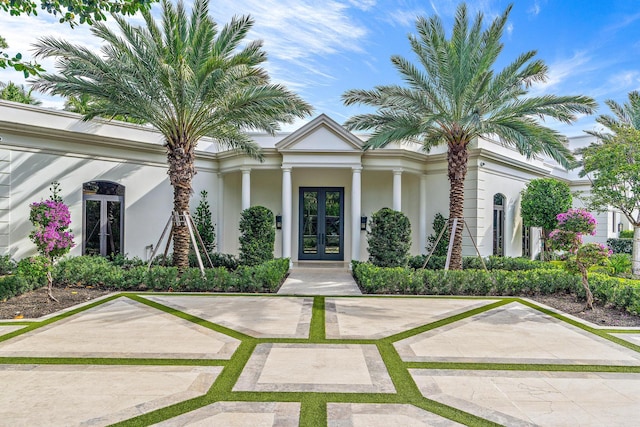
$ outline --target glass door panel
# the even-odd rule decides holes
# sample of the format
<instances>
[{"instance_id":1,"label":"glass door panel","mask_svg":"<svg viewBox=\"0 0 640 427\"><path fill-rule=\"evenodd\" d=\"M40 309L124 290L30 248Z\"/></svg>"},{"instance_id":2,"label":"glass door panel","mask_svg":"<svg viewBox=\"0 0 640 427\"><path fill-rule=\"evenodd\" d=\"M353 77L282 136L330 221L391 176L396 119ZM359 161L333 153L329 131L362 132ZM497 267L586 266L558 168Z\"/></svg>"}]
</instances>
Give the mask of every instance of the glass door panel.
<instances>
[{"instance_id":1,"label":"glass door panel","mask_svg":"<svg viewBox=\"0 0 640 427\"><path fill-rule=\"evenodd\" d=\"M100 242L101 238L100 233L101 229L100 224L100 220L101 202L98 200L86 200L85 205L85 231L86 235L84 240L85 244L85 248L84 255L101 255L100 246Z\"/></svg>"},{"instance_id":2,"label":"glass door panel","mask_svg":"<svg viewBox=\"0 0 640 427\"><path fill-rule=\"evenodd\" d=\"M302 199L303 203L302 230L302 241L303 239L302 252L305 254L318 254L319 246L318 219L318 191L304 191Z\"/></svg>"},{"instance_id":3,"label":"glass door panel","mask_svg":"<svg viewBox=\"0 0 640 427\"><path fill-rule=\"evenodd\" d=\"M106 236L107 244L107 255L116 255L121 253L121 201L106 201L106 206L107 216L106 220L107 224L107 232Z\"/></svg>"},{"instance_id":4,"label":"glass door panel","mask_svg":"<svg viewBox=\"0 0 640 427\"><path fill-rule=\"evenodd\" d=\"M325 193L324 214L325 236L324 254L338 254L341 250L341 243L342 239L341 232L341 223L340 219L341 215L341 192L337 191L327 191Z\"/></svg>"},{"instance_id":5,"label":"glass door panel","mask_svg":"<svg viewBox=\"0 0 640 427\"><path fill-rule=\"evenodd\" d=\"M343 232L343 188L300 188L300 198L299 259L312 260L343 260L343 245L344 241Z\"/></svg>"}]
</instances>

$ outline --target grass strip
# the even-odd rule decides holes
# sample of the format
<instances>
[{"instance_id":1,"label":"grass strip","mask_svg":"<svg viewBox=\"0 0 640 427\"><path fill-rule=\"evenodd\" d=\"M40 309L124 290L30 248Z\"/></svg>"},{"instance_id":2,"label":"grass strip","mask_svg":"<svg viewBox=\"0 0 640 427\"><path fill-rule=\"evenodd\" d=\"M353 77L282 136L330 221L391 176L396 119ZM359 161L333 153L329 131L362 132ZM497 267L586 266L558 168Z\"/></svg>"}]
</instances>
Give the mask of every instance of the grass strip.
<instances>
[{"instance_id":1,"label":"grass strip","mask_svg":"<svg viewBox=\"0 0 640 427\"><path fill-rule=\"evenodd\" d=\"M518 300L511 298L505 298L490 304L480 307L449 317L411 329L392 335L383 339L385 341L396 342L419 334L434 329L447 325L478 314L497 308Z\"/></svg>"},{"instance_id":2,"label":"grass strip","mask_svg":"<svg viewBox=\"0 0 640 427\"><path fill-rule=\"evenodd\" d=\"M299 426L327 426L327 405L325 400L311 394L306 394L301 401L300 415Z\"/></svg>"},{"instance_id":3,"label":"grass strip","mask_svg":"<svg viewBox=\"0 0 640 427\"><path fill-rule=\"evenodd\" d=\"M532 371L583 372L601 372L624 373L640 373L640 366L612 365L574 365L552 364L517 364L509 363L505 364L499 363L475 363L453 362L403 362L407 369L429 369L452 370L485 370L508 371Z\"/></svg>"},{"instance_id":4,"label":"grass strip","mask_svg":"<svg viewBox=\"0 0 640 427\"><path fill-rule=\"evenodd\" d=\"M251 339L251 337L245 334L223 326L173 308L146 299L135 294L125 295L135 301L164 312L175 316L204 327L240 340Z\"/></svg>"},{"instance_id":5,"label":"grass strip","mask_svg":"<svg viewBox=\"0 0 640 427\"><path fill-rule=\"evenodd\" d=\"M325 325L326 325L325 302L325 296L316 296L313 301L312 314L310 325L309 338L310 342L316 342L320 341L325 340L326 336Z\"/></svg>"}]
</instances>

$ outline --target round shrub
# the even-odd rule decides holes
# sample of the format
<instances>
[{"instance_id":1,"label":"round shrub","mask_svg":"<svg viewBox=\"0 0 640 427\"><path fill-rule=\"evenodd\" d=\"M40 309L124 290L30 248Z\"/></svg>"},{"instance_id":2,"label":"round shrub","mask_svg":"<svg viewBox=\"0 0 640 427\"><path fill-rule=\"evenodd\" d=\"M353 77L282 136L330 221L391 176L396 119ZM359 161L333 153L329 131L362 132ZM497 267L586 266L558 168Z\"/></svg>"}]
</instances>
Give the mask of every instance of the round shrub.
<instances>
[{"instance_id":1,"label":"round shrub","mask_svg":"<svg viewBox=\"0 0 640 427\"><path fill-rule=\"evenodd\" d=\"M401 212L387 208L383 208L371 216L370 229L367 234L369 257L369 261L373 264L380 267L406 267L409 260L409 253L411 242L411 228L409 219Z\"/></svg>"},{"instance_id":2,"label":"round shrub","mask_svg":"<svg viewBox=\"0 0 640 427\"><path fill-rule=\"evenodd\" d=\"M253 206L242 211L240 222L240 263L249 266L257 265L270 260L274 258L275 236L275 218L273 212L267 208L262 206Z\"/></svg>"}]
</instances>

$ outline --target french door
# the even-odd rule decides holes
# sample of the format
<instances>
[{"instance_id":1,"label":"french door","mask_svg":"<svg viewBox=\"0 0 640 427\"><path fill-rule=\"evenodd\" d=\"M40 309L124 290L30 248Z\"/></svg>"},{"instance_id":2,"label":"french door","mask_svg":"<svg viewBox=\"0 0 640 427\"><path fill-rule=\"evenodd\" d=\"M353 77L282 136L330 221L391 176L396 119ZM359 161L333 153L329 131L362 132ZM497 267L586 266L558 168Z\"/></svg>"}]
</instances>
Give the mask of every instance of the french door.
<instances>
[{"instance_id":1,"label":"french door","mask_svg":"<svg viewBox=\"0 0 640 427\"><path fill-rule=\"evenodd\" d=\"M122 232L123 228L123 201L121 196L113 195L85 195L84 198L84 255L93 255L110 256L122 253L123 236Z\"/></svg>"},{"instance_id":2,"label":"french door","mask_svg":"<svg viewBox=\"0 0 640 427\"><path fill-rule=\"evenodd\" d=\"M299 241L298 260L344 260L344 189L335 187L300 187L299 212Z\"/></svg>"}]
</instances>

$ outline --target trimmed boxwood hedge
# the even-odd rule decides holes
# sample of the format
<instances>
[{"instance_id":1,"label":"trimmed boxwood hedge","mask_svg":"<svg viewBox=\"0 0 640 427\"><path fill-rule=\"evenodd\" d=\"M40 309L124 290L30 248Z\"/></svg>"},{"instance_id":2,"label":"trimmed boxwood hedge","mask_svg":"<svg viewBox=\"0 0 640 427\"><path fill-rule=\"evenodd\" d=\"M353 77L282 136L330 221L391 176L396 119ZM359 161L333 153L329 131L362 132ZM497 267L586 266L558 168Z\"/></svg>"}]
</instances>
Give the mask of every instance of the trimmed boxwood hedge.
<instances>
[{"instance_id":1,"label":"trimmed boxwood hedge","mask_svg":"<svg viewBox=\"0 0 640 427\"><path fill-rule=\"evenodd\" d=\"M536 260L532 260L525 258L516 258L496 256L491 256L483 260L488 270L508 270L512 271L521 270L544 269L552 269L556 267L550 263ZM432 270L444 269L446 261L446 256L432 256L425 268ZM463 257L463 270L468 269L483 269L482 260L478 257ZM410 258L408 266L411 268L420 270L423 266L427 255L420 255Z\"/></svg>"},{"instance_id":2,"label":"trimmed boxwood hedge","mask_svg":"<svg viewBox=\"0 0 640 427\"><path fill-rule=\"evenodd\" d=\"M387 268L377 267L369 263L353 262L353 275L363 292L369 294L453 295L486 296L523 296L559 293L575 293L579 296L585 296L580 277L555 267L549 268L513 271L493 270L489 272L482 270L415 270L408 268ZM589 273L589 283L596 300L628 311L634 314L640 315L640 281L618 278L596 273Z\"/></svg>"},{"instance_id":3,"label":"trimmed boxwood hedge","mask_svg":"<svg viewBox=\"0 0 640 427\"><path fill-rule=\"evenodd\" d=\"M107 259L100 257L81 256L64 260L57 264L54 271L54 285L59 286L79 285L84 286L97 286L110 289L119 290L189 291L230 292L274 292L283 281L289 269L289 259L276 259L252 267L240 266L236 271L231 271L223 267L205 269L205 278L197 268L189 268L179 277L177 268L169 267L155 266L148 270L146 266L136 266L128 269L124 269L110 263Z\"/></svg>"}]
</instances>

